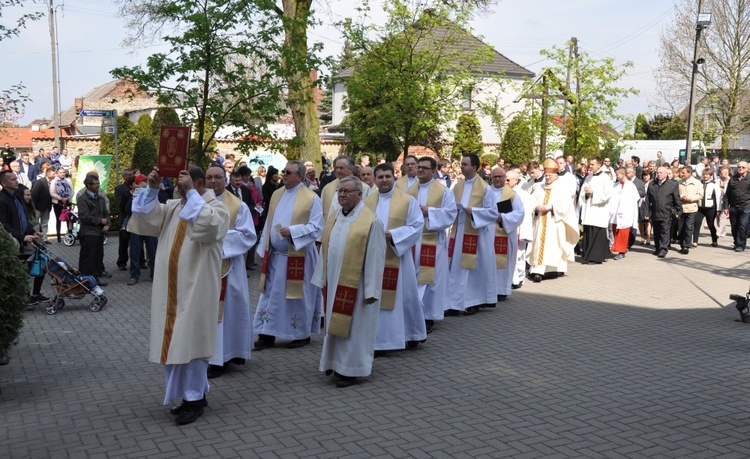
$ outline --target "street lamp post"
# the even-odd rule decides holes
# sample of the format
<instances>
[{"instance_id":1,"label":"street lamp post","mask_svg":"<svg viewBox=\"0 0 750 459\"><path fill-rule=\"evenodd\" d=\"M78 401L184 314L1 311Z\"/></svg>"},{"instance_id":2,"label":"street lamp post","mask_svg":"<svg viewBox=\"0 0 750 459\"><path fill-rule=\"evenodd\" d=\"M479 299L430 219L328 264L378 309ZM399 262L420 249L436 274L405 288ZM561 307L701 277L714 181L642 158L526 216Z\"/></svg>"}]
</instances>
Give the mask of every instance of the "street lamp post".
<instances>
[{"instance_id":1,"label":"street lamp post","mask_svg":"<svg viewBox=\"0 0 750 459\"><path fill-rule=\"evenodd\" d=\"M692 151L693 127L693 121L695 109L695 101L696 79L698 72L698 67L704 63L703 59L698 57L700 44L700 38L702 30L707 28L711 23L711 13L701 13L701 7L702 1L699 0L698 9L698 16L696 26L696 37L694 47L694 54L692 64L691 84L687 122L686 157L686 161L690 162Z\"/></svg>"}]
</instances>

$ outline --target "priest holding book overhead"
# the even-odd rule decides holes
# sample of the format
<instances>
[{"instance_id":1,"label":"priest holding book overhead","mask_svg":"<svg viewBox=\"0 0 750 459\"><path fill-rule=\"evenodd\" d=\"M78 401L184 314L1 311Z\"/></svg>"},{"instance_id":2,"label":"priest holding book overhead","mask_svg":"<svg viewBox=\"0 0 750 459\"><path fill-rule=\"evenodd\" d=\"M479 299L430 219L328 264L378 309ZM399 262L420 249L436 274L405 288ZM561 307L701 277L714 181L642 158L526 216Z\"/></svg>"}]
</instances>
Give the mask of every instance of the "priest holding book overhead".
<instances>
[{"instance_id":1,"label":"priest holding book overhead","mask_svg":"<svg viewBox=\"0 0 750 459\"><path fill-rule=\"evenodd\" d=\"M498 209L497 226L495 230L494 247L496 263L497 295L497 301L505 301L510 294L513 276L515 269L518 246L518 236L517 231L524 219L525 212L521 197L511 187L506 184L506 171L500 166L491 171L491 189L496 196Z\"/></svg>"}]
</instances>

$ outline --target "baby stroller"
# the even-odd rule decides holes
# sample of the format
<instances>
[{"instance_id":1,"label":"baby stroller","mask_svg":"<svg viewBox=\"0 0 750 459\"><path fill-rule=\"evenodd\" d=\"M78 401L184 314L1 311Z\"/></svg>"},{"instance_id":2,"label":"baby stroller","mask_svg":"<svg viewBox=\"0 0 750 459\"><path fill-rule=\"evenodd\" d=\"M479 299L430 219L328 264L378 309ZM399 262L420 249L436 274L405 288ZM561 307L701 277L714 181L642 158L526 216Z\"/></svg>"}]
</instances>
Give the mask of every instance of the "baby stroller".
<instances>
[{"instance_id":1,"label":"baby stroller","mask_svg":"<svg viewBox=\"0 0 750 459\"><path fill-rule=\"evenodd\" d=\"M62 238L62 243L69 247L73 246L79 238L80 225L78 216L73 206L63 208L61 213L60 220L67 223L69 230ZM104 234L103 239L103 244L107 245L107 234Z\"/></svg>"},{"instance_id":2,"label":"baby stroller","mask_svg":"<svg viewBox=\"0 0 750 459\"><path fill-rule=\"evenodd\" d=\"M71 265L54 254L46 245L34 241L35 252L29 260L33 263L38 263L41 267L50 277L55 294L45 309L45 314L54 315L65 306L65 299L81 299L90 293L94 298L89 304L89 309L93 312L99 312L107 303L107 298L93 276L82 275Z\"/></svg>"}]
</instances>

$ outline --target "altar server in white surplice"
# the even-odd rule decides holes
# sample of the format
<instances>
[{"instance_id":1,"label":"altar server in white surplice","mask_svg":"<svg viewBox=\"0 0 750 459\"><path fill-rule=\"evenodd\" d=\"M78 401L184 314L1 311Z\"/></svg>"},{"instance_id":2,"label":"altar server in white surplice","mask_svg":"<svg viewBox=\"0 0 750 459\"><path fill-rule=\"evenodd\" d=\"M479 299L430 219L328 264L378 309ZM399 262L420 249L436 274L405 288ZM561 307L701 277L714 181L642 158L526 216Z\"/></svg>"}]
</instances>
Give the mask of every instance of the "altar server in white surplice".
<instances>
[{"instance_id":1,"label":"altar server in white surplice","mask_svg":"<svg viewBox=\"0 0 750 459\"><path fill-rule=\"evenodd\" d=\"M357 378L371 375L372 366L386 249L385 231L382 223L362 201L362 183L355 177L345 177L340 180L337 193L340 209L328 218L322 237L321 256L314 272L312 282L326 291L326 329L319 369L327 375L333 375L338 379L336 387L347 387L355 383Z\"/></svg>"},{"instance_id":2,"label":"altar server in white surplice","mask_svg":"<svg viewBox=\"0 0 750 459\"><path fill-rule=\"evenodd\" d=\"M222 244L228 229L229 214L225 206L216 199L213 191L205 189L205 174L201 169L194 167L180 173L177 186L183 198L171 200L161 205L157 199L161 180L157 167L148 177L149 190L140 193L133 203L129 230L143 236L158 236L160 246L155 264L159 268L155 273L151 296L150 345L149 360L165 365L166 392L163 404L181 397L183 402L171 409L178 424L188 424L200 417L207 403L206 398L209 388L207 373L208 361L214 354L221 282Z\"/></svg>"},{"instance_id":3,"label":"altar server in white surplice","mask_svg":"<svg viewBox=\"0 0 750 459\"><path fill-rule=\"evenodd\" d=\"M324 225L323 211L320 198L311 190L304 185L305 167L301 161L289 161L283 172L283 187L275 191L270 200L268 217L257 252L263 259L259 299L254 322L254 329L258 336L255 346L256 350L273 347L276 338L288 340L286 348L298 348L309 345L311 334L320 332L320 317L322 313L323 301L320 288L310 282L319 255L314 242L322 233Z\"/></svg>"},{"instance_id":4,"label":"altar server in white surplice","mask_svg":"<svg viewBox=\"0 0 750 459\"><path fill-rule=\"evenodd\" d=\"M449 247L450 264L449 273L450 302L446 310L446 315L457 315L461 310L467 315L475 314L480 307L497 304L494 246L494 236L498 213L495 196L485 181L476 174L480 164L477 154L467 154L462 157L461 170L466 180L459 180L453 191L458 211L458 215L452 231Z\"/></svg>"},{"instance_id":5,"label":"altar server in white surplice","mask_svg":"<svg viewBox=\"0 0 750 459\"><path fill-rule=\"evenodd\" d=\"M528 244L532 242L534 234L533 229L533 219L534 205L531 196L519 186L520 181L520 170L517 168L513 168L506 173L506 184L512 188L521 199L524 209L524 217L522 222L517 230L518 238L518 247L516 259L516 265L512 281L511 289L517 289L521 287L526 276L526 251Z\"/></svg>"},{"instance_id":6,"label":"altar server in white surplice","mask_svg":"<svg viewBox=\"0 0 750 459\"><path fill-rule=\"evenodd\" d=\"M420 238L424 222L418 203L413 197L395 186L395 175L393 166L389 163L383 163L375 167L375 183L379 191L365 199L365 204L375 212L378 219L384 223L387 246L383 284L375 347L375 352L417 347L419 342L426 340L426 326L419 296L412 249Z\"/></svg>"},{"instance_id":7,"label":"altar server in white surplice","mask_svg":"<svg viewBox=\"0 0 750 459\"><path fill-rule=\"evenodd\" d=\"M445 310L448 304L448 239L446 231L454 222L457 214L455 199L452 191L443 185L442 181L433 178L437 163L432 157L424 156L419 159L417 174L419 182L416 186L409 189L410 194L417 199L425 223L422 230L422 236L415 246L414 257L420 298L425 319L427 333L431 332L436 320L443 320Z\"/></svg>"},{"instance_id":8,"label":"altar server in white surplice","mask_svg":"<svg viewBox=\"0 0 750 459\"><path fill-rule=\"evenodd\" d=\"M218 200L224 204L229 213L229 229L223 243L222 278L219 315L214 355L209 362L208 373L209 379L219 377L229 368L229 364L244 365L246 359L250 359L253 334L251 304L246 273L244 256L257 241L252 215L246 204L232 193L226 192L226 174L222 167L210 167L206 172L206 187L214 191Z\"/></svg>"},{"instance_id":9,"label":"altar server in white surplice","mask_svg":"<svg viewBox=\"0 0 750 459\"><path fill-rule=\"evenodd\" d=\"M497 301L505 301L511 293L512 278L515 271L516 257L518 249L518 229L526 216L521 198L511 187L506 184L506 171L499 167L492 170L491 175L491 189L496 196L499 214L495 231L494 249L496 259Z\"/></svg>"}]
</instances>

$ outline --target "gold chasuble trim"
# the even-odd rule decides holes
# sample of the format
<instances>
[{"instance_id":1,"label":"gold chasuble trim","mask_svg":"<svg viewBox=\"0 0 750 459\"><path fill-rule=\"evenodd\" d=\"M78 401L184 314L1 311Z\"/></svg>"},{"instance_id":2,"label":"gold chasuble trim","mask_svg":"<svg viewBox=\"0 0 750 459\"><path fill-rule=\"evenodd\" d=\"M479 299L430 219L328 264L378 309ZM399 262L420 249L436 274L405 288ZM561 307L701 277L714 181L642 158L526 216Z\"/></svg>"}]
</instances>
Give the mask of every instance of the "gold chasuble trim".
<instances>
[{"instance_id":1,"label":"gold chasuble trim","mask_svg":"<svg viewBox=\"0 0 750 459\"><path fill-rule=\"evenodd\" d=\"M180 218L170 252L168 268L167 305L165 323L163 334L162 347L160 362L162 364L166 364L168 359L168 354L171 343L177 310L177 291L179 259L181 251L187 231L187 221Z\"/></svg>"},{"instance_id":2,"label":"gold chasuble trim","mask_svg":"<svg viewBox=\"0 0 750 459\"><path fill-rule=\"evenodd\" d=\"M242 200L231 193L224 192L221 201L227 209L230 217L228 229L234 229L236 224L237 217ZM224 300L225 298L227 281L226 277L228 273L230 260L225 258L222 260L221 271L221 286L219 304L218 322L221 323L223 320Z\"/></svg>"},{"instance_id":3,"label":"gold chasuble trim","mask_svg":"<svg viewBox=\"0 0 750 459\"><path fill-rule=\"evenodd\" d=\"M324 221L328 222L327 221L329 216L330 210L333 200L336 196L336 191L340 182L338 178L337 178L327 184L323 189L321 193L321 198L323 209Z\"/></svg>"},{"instance_id":4,"label":"gold chasuble trim","mask_svg":"<svg viewBox=\"0 0 750 459\"><path fill-rule=\"evenodd\" d=\"M478 245L478 230L473 227L471 218L466 218L464 226L464 232L462 244L462 248L461 269L473 270L476 269L476 257ZM488 186L486 182L477 176L474 180L471 193L467 207L482 207L485 192ZM459 214L458 213L451 232L451 237L449 245L449 258L452 258L457 231ZM465 182L464 180L459 180L453 191L456 203L461 203Z\"/></svg>"},{"instance_id":5,"label":"gold chasuble trim","mask_svg":"<svg viewBox=\"0 0 750 459\"><path fill-rule=\"evenodd\" d=\"M506 269L507 265L508 257L509 240L508 235L504 228L497 225L494 243L494 249L496 257L496 269ZM507 185L503 187L500 199L501 203L511 199L511 201L515 198L516 192Z\"/></svg>"},{"instance_id":6,"label":"gold chasuble trim","mask_svg":"<svg viewBox=\"0 0 750 459\"><path fill-rule=\"evenodd\" d=\"M428 220L425 218L421 242L418 281L419 284L434 284L438 237L438 233L427 229ZM428 190L426 207L441 208L443 197L446 187L440 182L434 179ZM418 202L419 189L419 185L410 187L409 192Z\"/></svg>"},{"instance_id":7,"label":"gold chasuble trim","mask_svg":"<svg viewBox=\"0 0 750 459\"><path fill-rule=\"evenodd\" d=\"M360 279L364 269L365 254L371 226L376 217L374 212L370 210L366 205L360 209L357 219L350 225L347 237L346 247L351 249L345 251L337 286L335 286L335 295L332 307L331 318L328 328L327 333L344 338L349 337L354 309L358 291ZM323 277L327 280L327 262L328 246L331 232L337 217L342 213L338 213L326 223L322 239L321 253L323 260Z\"/></svg>"},{"instance_id":8,"label":"gold chasuble trim","mask_svg":"<svg viewBox=\"0 0 750 459\"><path fill-rule=\"evenodd\" d=\"M305 268L305 250L294 250L290 240L287 257L286 288L286 299L294 300L303 299ZM303 225L308 224L314 200L315 193L305 186L300 186L295 199L290 226ZM276 208L286 188L280 188L273 193L269 206L266 228L264 232L265 249L261 271L260 291L264 293L270 250L270 232Z\"/></svg>"},{"instance_id":9,"label":"gold chasuble trim","mask_svg":"<svg viewBox=\"0 0 750 459\"><path fill-rule=\"evenodd\" d=\"M397 255L392 247L388 245L386 252L385 266L383 275L382 290L380 304L381 309L392 310L395 306L396 292L398 284L400 261L400 257ZM408 213L411 196L403 191L394 187L389 210L389 217L386 230L388 230L401 227L405 225ZM364 202L374 212L376 211L380 193L376 193L366 198Z\"/></svg>"},{"instance_id":10,"label":"gold chasuble trim","mask_svg":"<svg viewBox=\"0 0 750 459\"><path fill-rule=\"evenodd\" d=\"M539 237L539 246L538 251L537 266L543 265L544 253L545 242L547 225L547 218L550 212L545 212L541 217L541 229ZM545 193L543 201L543 205L548 205L551 192L551 188L546 188Z\"/></svg>"}]
</instances>

